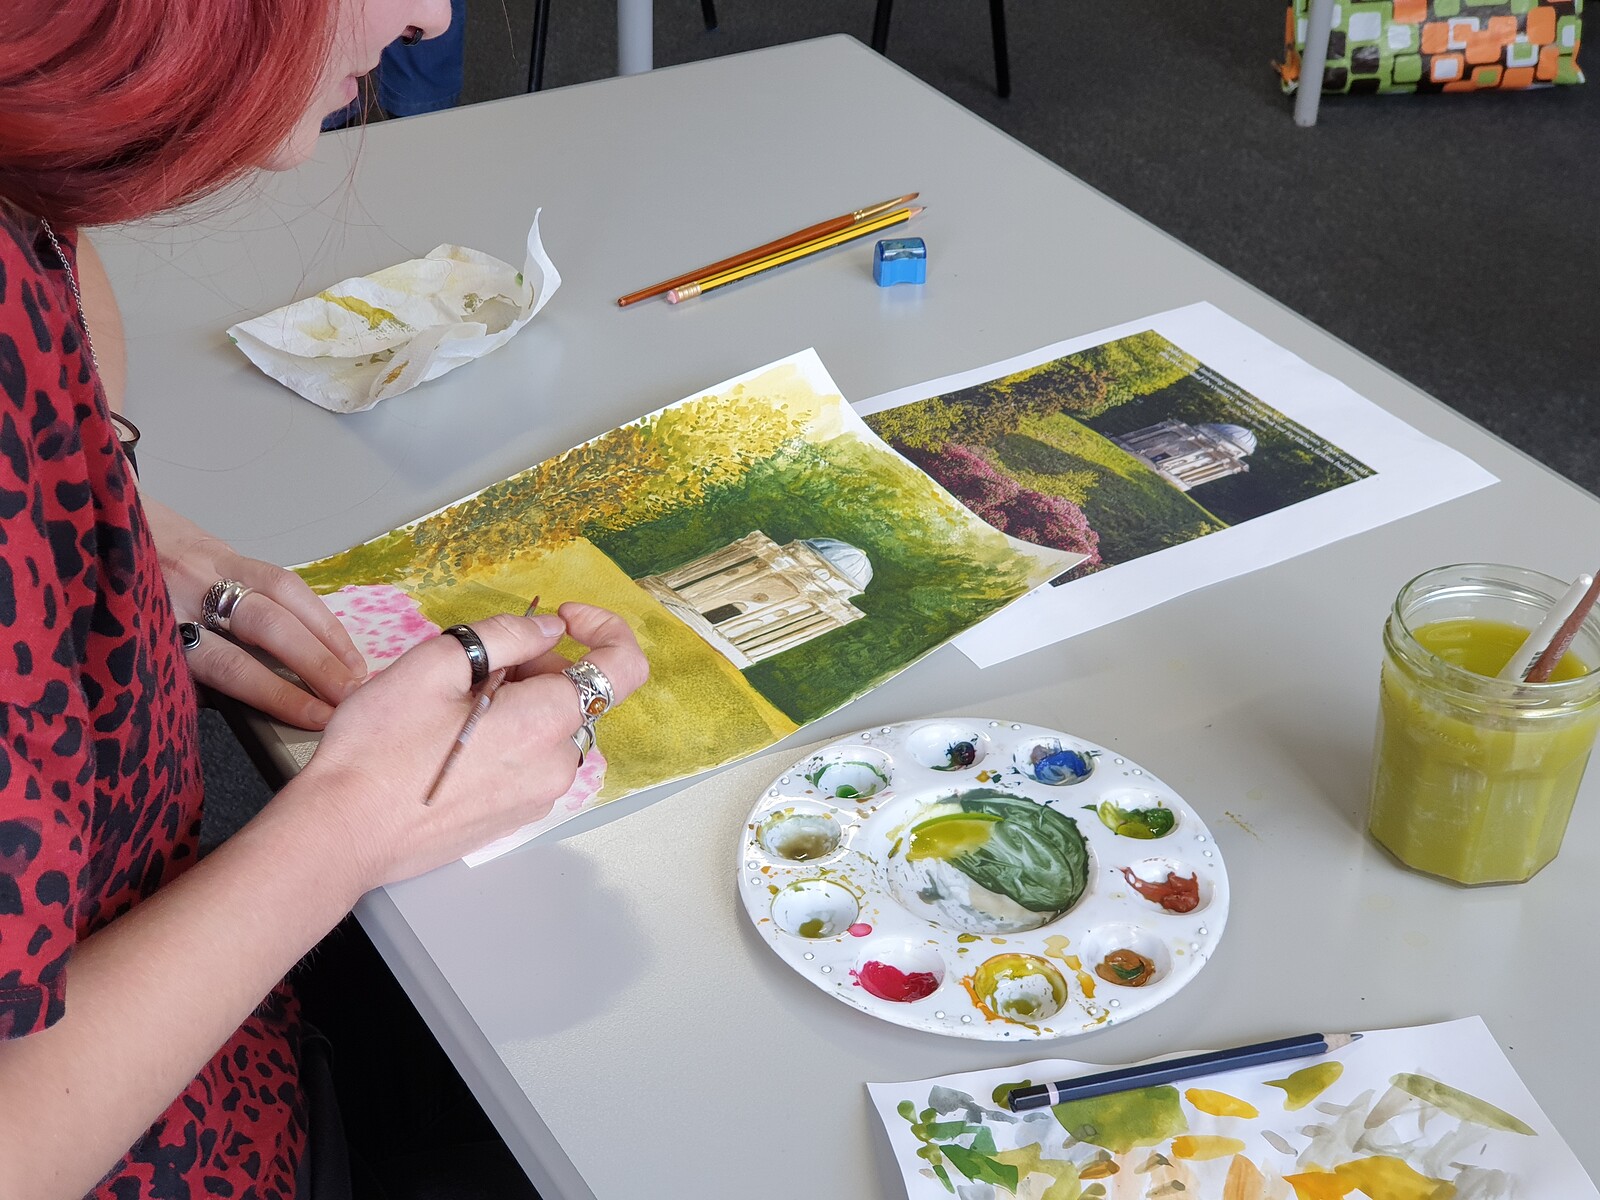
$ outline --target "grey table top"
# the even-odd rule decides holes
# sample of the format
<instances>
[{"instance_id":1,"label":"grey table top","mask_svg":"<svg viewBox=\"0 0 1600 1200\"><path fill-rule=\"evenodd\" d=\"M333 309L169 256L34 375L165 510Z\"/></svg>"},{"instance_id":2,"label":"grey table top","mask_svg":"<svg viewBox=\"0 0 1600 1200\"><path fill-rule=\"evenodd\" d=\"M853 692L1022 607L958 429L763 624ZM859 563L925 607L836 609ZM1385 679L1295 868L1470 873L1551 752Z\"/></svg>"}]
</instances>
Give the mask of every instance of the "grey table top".
<instances>
[{"instance_id":1,"label":"grey table top","mask_svg":"<svg viewBox=\"0 0 1600 1200\"><path fill-rule=\"evenodd\" d=\"M743 764L667 796L649 792L586 815L547 839L473 871L459 864L364 899L359 916L543 1193L553 1198L896 1196L899 1185L862 1085L1060 1054L1109 1062L1321 1029L1374 1028L1480 1013L1591 1174L1600 1170L1590 1090L1600 1059L1588 1034L1596 943L1589 902L1600 863L1600 778L1586 783L1560 859L1527 886L1464 891L1403 871L1362 833L1382 618L1398 586L1424 567L1461 560L1509 561L1575 574L1600 540L1599 503L849 40L831 38L328 136L315 162L237 203L176 225L114 232L102 242L131 332L130 414L144 426L143 485L251 553L288 564L342 549L701 387L811 345L849 397L861 398L1193 301L1207 299L1498 474L1500 485L982 673L949 648L793 739L799 744L889 722L963 711L1072 730L1145 763L1202 811L1228 861L1234 896L1228 930L1211 965L1179 996L1144 1018L1075 1040L1032 1047L942 1039L874 1021L824 996L760 946L736 902L733 853L743 817L760 785L797 751ZM545 313L496 355L359 416L328 415L256 373L220 334L231 322L451 240L514 259L535 206L565 285ZM837 252L682 306L613 307L621 292L829 214L919 187L930 209L915 229L931 247L927 287L874 288L868 250Z\"/></svg>"}]
</instances>

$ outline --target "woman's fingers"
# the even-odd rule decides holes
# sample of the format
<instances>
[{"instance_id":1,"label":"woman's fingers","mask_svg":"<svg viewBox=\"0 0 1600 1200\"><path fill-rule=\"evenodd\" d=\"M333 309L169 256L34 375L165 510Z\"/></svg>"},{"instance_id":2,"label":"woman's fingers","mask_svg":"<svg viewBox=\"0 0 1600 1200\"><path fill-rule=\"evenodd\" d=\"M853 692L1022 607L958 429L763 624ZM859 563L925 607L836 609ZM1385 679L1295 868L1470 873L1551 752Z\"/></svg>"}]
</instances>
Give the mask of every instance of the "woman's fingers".
<instances>
[{"instance_id":1,"label":"woman's fingers","mask_svg":"<svg viewBox=\"0 0 1600 1200\"><path fill-rule=\"evenodd\" d=\"M570 601L557 610L566 623L569 636L588 648L583 657L603 672L612 685L613 704L619 704L647 680L649 671L648 664L628 623L610 610Z\"/></svg>"},{"instance_id":2,"label":"woman's fingers","mask_svg":"<svg viewBox=\"0 0 1600 1200\"><path fill-rule=\"evenodd\" d=\"M264 564L255 564L265 568L263 582L256 586L283 607L358 679L364 678L368 672L366 661L351 639L348 632L322 600L300 576L289 570Z\"/></svg>"},{"instance_id":3,"label":"woman's fingers","mask_svg":"<svg viewBox=\"0 0 1600 1200\"><path fill-rule=\"evenodd\" d=\"M256 588L246 594L234 607L229 621L229 635L240 643L261 648L293 672L326 701L337 705L359 686L365 675L364 667L359 674L353 672L302 619L301 614L289 611L265 590ZM318 607L332 620L337 621L319 601Z\"/></svg>"},{"instance_id":4,"label":"woman's fingers","mask_svg":"<svg viewBox=\"0 0 1600 1200\"><path fill-rule=\"evenodd\" d=\"M201 630L199 645L187 652L187 662L195 679L217 691L251 705L269 716L300 728L321 730L333 716L333 708L321 699L308 693L275 673L243 648L208 630Z\"/></svg>"}]
</instances>

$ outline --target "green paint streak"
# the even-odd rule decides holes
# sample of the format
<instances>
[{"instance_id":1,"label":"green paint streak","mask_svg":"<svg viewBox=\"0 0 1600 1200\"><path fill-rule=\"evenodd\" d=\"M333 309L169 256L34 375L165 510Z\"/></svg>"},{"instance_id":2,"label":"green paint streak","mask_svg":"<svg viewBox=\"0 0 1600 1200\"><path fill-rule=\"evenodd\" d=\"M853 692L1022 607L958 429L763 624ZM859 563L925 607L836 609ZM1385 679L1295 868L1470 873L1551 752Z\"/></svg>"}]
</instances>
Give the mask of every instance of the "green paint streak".
<instances>
[{"instance_id":1,"label":"green paint streak","mask_svg":"<svg viewBox=\"0 0 1600 1200\"><path fill-rule=\"evenodd\" d=\"M1118 1154L1126 1153L1136 1147L1153 1146L1188 1130L1178 1090L1170 1085L1140 1089L1059 1104L1051 1109L1061 1126L1077 1140L1099 1146Z\"/></svg>"},{"instance_id":2,"label":"green paint streak","mask_svg":"<svg viewBox=\"0 0 1600 1200\"><path fill-rule=\"evenodd\" d=\"M1530 1136L1537 1136L1536 1131L1519 1119L1486 1101L1436 1080L1422 1075L1402 1073L1391 1077L1392 1085L1456 1117L1495 1129Z\"/></svg>"},{"instance_id":3,"label":"green paint streak","mask_svg":"<svg viewBox=\"0 0 1600 1200\"><path fill-rule=\"evenodd\" d=\"M1175 827L1175 815L1171 810L1160 807L1125 810L1110 801L1104 801L1098 806L1097 815L1102 823L1118 835L1141 840L1152 840L1164 836Z\"/></svg>"},{"instance_id":4,"label":"green paint streak","mask_svg":"<svg viewBox=\"0 0 1600 1200\"><path fill-rule=\"evenodd\" d=\"M996 1107L1010 1112L1010 1097L1012 1092L1020 1088L1031 1086L1032 1080L1026 1079L1021 1081L1012 1083L1002 1083L995 1088L992 1093L992 1099Z\"/></svg>"},{"instance_id":5,"label":"green paint streak","mask_svg":"<svg viewBox=\"0 0 1600 1200\"><path fill-rule=\"evenodd\" d=\"M1266 1085L1283 1089L1286 1094L1284 1105L1286 1110L1297 1110L1302 1108L1342 1076L1343 1064L1335 1061L1314 1065L1295 1072L1285 1079L1268 1081Z\"/></svg>"}]
</instances>

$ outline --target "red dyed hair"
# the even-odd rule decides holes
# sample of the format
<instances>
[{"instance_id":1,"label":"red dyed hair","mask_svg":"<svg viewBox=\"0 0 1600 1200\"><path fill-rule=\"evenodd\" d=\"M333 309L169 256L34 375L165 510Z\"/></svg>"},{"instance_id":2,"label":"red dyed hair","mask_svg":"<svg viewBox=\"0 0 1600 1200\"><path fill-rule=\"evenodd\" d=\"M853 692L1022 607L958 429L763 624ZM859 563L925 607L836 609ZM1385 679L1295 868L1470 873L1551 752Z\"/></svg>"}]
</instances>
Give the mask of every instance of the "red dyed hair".
<instances>
[{"instance_id":1,"label":"red dyed hair","mask_svg":"<svg viewBox=\"0 0 1600 1200\"><path fill-rule=\"evenodd\" d=\"M72 224L102 224L147 216L205 195L256 168L286 141L303 117L330 51L338 4L354 0L0 0L0 200L31 214Z\"/></svg>"}]
</instances>

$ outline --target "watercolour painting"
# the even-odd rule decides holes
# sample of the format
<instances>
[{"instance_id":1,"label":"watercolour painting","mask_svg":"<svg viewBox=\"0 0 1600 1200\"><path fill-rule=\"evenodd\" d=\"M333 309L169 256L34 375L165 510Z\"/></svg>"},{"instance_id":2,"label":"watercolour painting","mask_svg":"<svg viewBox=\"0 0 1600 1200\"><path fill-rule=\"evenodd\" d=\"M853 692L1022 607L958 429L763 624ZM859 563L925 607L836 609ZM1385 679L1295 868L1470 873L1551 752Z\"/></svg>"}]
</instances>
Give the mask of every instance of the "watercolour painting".
<instances>
[{"instance_id":1,"label":"watercolour painting","mask_svg":"<svg viewBox=\"0 0 1600 1200\"><path fill-rule=\"evenodd\" d=\"M865 401L858 407L871 428L994 527L1030 543L1085 555L1080 565L1054 579L1057 596L1046 590L957 642L983 667L1151 606L1188 590L1263 566L1493 482L1493 478L1459 454L1423 436L1331 378L1209 305L1201 304L1062 343L1014 360Z\"/></svg>"},{"instance_id":2,"label":"watercolour painting","mask_svg":"<svg viewBox=\"0 0 1600 1200\"><path fill-rule=\"evenodd\" d=\"M1600 1200L1594 1184L1523 1085L1480 1017L1374 1033L1325 1056L1236 1071L1013 1114L1002 1102L1010 1088L1067 1079L1103 1068L1058 1059L910 1083L868 1085L911 1200L1324 1200Z\"/></svg>"},{"instance_id":3,"label":"watercolour painting","mask_svg":"<svg viewBox=\"0 0 1600 1200\"><path fill-rule=\"evenodd\" d=\"M362 545L298 568L378 666L447 626L525 607L538 594L546 611L569 599L601 605L627 618L652 664L651 681L600 724L600 751L549 817L513 838L521 842L583 809L749 756L854 699L1078 561L1078 556L1028 545L988 527L870 432L842 399L815 353L808 350L645 416Z\"/></svg>"}]
</instances>

